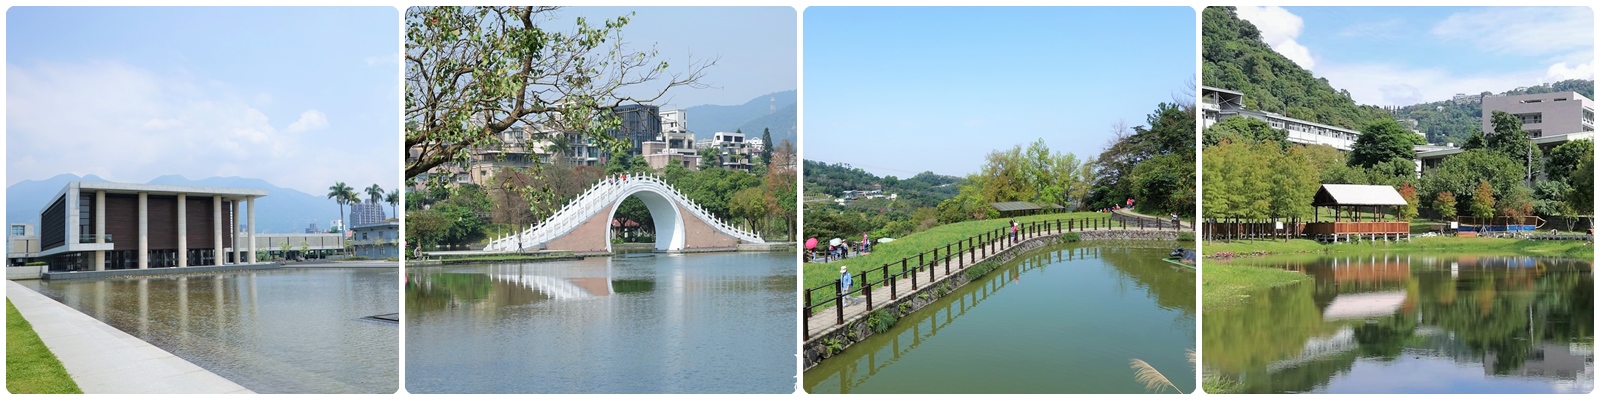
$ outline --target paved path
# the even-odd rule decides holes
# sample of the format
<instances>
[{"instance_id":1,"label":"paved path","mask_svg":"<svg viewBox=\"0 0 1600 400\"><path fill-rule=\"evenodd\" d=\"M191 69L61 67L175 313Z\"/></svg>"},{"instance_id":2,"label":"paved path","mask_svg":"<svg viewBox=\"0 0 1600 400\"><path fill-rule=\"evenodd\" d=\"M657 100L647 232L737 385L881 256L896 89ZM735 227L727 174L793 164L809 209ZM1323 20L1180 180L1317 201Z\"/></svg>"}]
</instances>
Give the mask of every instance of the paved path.
<instances>
[{"instance_id":1,"label":"paved path","mask_svg":"<svg viewBox=\"0 0 1600 400\"><path fill-rule=\"evenodd\" d=\"M838 323L839 319L838 309L833 305L817 311L807 318L805 328L808 334L803 341L810 341L848 325L865 316L868 312L866 296L857 296L846 302L843 312L843 324ZM975 258L964 252L959 260L951 259L947 268L944 262L938 262L932 270L931 280L935 285L944 281L946 277L962 273L970 265L976 265L1015 245L1008 240L1003 240L985 247L980 247L980 256ZM874 310L884 305L896 299L905 297L912 293L912 278L907 277L896 280L892 289L887 282L874 285L870 294ZM1118 222L1117 227L1077 228L1070 232L1145 231L1172 231L1170 227L1162 229L1152 226L1140 227L1123 227ZM1017 244L1036 238L1061 235L1065 231L1047 230L1022 235L1018 240ZM930 281L930 271L921 269L916 278L918 290L928 286ZM857 277L856 285L863 285L866 283ZM1046 229L1056 228L1052 225Z\"/></svg>"},{"instance_id":2,"label":"paved path","mask_svg":"<svg viewBox=\"0 0 1600 400\"><path fill-rule=\"evenodd\" d=\"M254 393L233 382L45 296L14 282L7 281L6 295L62 364L84 393L115 394L183 393L206 394Z\"/></svg>"},{"instance_id":3,"label":"paved path","mask_svg":"<svg viewBox=\"0 0 1600 400\"><path fill-rule=\"evenodd\" d=\"M1128 209L1120 209L1114 211L1112 213L1139 219L1148 219L1163 223L1170 224L1170 216L1166 217L1152 216L1138 213ZM1190 222L1180 220L1180 225L1182 228L1192 230L1194 225Z\"/></svg>"}]
</instances>

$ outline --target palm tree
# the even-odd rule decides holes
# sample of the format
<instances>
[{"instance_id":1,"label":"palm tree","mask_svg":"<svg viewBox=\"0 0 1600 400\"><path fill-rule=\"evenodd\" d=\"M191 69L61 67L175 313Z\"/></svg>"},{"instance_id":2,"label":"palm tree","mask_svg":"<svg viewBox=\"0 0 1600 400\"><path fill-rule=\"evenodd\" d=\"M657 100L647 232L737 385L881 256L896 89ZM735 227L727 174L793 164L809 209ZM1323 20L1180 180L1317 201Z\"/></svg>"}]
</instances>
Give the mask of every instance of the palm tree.
<instances>
[{"instance_id":1,"label":"palm tree","mask_svg":"<svg viewBox=\"0 0 1600 400\"><path fill-rule=\"evenodd\" d=\"M373 185L365 189L365 193L370 196L370 201L373 203L377 203L382 200L382 199L385 194L384 190L377 184L373 184Z\"/></svg>"},{"instance_id":2,"label":"palm tree","mask_svg":"<svg viewBox=\"0 0 1600 400\"><path fill-rule=\"evenodd\" d=\"M329 187L330 192L327 195L328 198L333 199L340 205L340 214L341 230L343 230L344 212L344 205L346 204L346 200L351 196L347 195L353 193L353 189L342 182L336 182L334 185Z\"/></svg>"},{"instance_id":3,"label":"palm tree","mask_svg":"<svg viewBox=\"0 0 1600 400\"><path fill-rule=\"evenodd\" d=\"M384 198L384 201L390 204L395 217L398 218L397 205L400 200L400 195L398 189L395 189L386 194Z\"/></svg>"}]
</instances>

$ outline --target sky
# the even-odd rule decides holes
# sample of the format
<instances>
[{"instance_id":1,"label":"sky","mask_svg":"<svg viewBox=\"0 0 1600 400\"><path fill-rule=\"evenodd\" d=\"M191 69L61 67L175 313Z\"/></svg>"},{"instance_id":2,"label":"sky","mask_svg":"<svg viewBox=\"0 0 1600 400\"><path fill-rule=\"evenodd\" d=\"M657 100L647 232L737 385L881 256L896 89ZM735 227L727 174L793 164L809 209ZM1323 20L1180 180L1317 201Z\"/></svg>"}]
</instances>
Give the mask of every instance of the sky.
<instances>
[{"instance_id":1,"label":"sky","mask_svg":"<svg viewBox=\"0 0 1600 400\"><path fill-rule=\"evenodd\" d=\"M797 88L797 21L795 9L791 7L569 7L558 10L547 26L568 31L578 16L584 17L592 25L634 12L628 24L622 28L622 37L632 49L642 51L654 46L659 58L669 62L669 71L682 71L692 63L716 58L716 65L706 70L707 88L673 88L663 101L655 102L665 108L685 108L701 105L739 105L762 95Z\"/></svg>"},{"instance_id":2,"label":"sky","mask_svg":"<svg viewBox=\"0 0 1600 400\"><path fill-rule=\"evenodd\" d=\"M881 176L908 177L924 171L956 176L979 172L986 154L1043 139L1053 151L1074 153L1081 159L1098 155L1112 138L1112 124L1142 125L1159 104L1179 98L1192 101L1196 79L1195 10L1189 7L970 7L876 8L807 7L804 17L803 157L808 160L848 164Z\"/></svg>"},{"instance_id":3,"label":"sky","mask_svg":"<svg viewBox=\"0 0 1600 400\"><path fill-rule=\"evenodd\" d=\"M1439 7L1238 7L1237 15L1260 28L1263 40L1277 51L1319 77L1325 77L1333 87L1348 90L1358 103L1383 106L1408 105L1449 99L1456 93L1477 94L1486 91L1498 93L1519 87L1570 79L1593 79L1594 41L1593 11L1587 7L1498 7L1476 8Z\"/></svg>"},{"instance_id":4,"label":"sky","mask_svg":"<svg viewBox=\"0 0 1600 400\"><path fill-rule=\"evenodd\" d=\"M280 186L322 196L335 181L354 187L400 187L399 11L392 7L261 7L219 8L13 7L6 13L6 185L68 173L98 176L116 182L143 183L161 175L180 174L191 179L234 176L263 179Z\"/></svg>"}]
</instances>

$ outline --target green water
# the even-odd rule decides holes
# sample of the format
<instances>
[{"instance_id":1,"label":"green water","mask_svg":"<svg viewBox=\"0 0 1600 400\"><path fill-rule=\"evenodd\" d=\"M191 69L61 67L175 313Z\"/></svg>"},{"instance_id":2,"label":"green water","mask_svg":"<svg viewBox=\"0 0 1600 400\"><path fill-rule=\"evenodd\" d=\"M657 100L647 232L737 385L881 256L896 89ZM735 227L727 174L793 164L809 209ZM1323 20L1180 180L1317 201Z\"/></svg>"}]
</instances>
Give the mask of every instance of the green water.
<instances>
[{"instance_id":1,"label":"green water","mask_svg":"<svg viewBox=\"0 0 1600 400\"><path fill-rule=\"evenodd\" d=\"M1195 346L1195 272L1160 260L1171 249L1135 249L1068 245L1048 247L1025 254L932 304L902 318L889 332L877 334L822 362L804 374L804 389L810 393L1149 393L1135 378L1129 359L1144 359L1186 393L1194 388L1194 373L1185 353Z\"/></svg>"},{"instance_id":2,"label":"green water","mask_svg":"<svg viewBox=\"0 0 1600 400\"><path fill-rule=\"evenodd\" d=\"M1302 271L1315 280L1257 292L1242 305L1204 312L1203 357L1207 369L1237 384L1240 393L1587 393L1593 389L1593 298L1592 263L1586 260L1521 257L1410 254L1239 261L1246 264Z\"/></svg>"}]
</instances>

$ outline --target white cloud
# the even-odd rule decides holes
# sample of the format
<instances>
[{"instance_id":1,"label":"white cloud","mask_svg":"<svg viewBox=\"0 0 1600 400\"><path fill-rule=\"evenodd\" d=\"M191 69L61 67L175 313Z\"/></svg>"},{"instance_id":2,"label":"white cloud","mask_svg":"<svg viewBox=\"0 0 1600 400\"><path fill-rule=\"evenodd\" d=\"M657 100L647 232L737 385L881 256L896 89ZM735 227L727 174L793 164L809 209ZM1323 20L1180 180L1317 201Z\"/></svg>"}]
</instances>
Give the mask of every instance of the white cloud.
<instances>
[{"instance_id":1,"label":"white cloud","mask_svg":"<svg viewBox=\"0 0 1600 400\"><path fill-rule=\"evenodd\" d=\"M7 121L8 185L24 179L41 179L63 173L95 174L110 180L140 183L165 174L181 174L194 178L237 175L265 179L279 185L314 191L329 176L312 152L298 151L307 147L299 136L278 131L267 114L250 103L262 97L237 93L230 85L177 71L165 74L116 61L92 61L77 63L46 62L7 66ZM316 110L307 110L287 130L312 130L327 127L327 116Z\"/></svg>"},{"instance_id":2,"label":"white cloud","mask_svg":"<svg viewBox=\"0 0 1600 400\"><path fill-rule=\"evenodd\" d=\"M1458 75L1445 68L1419 68L1386 63L1363 63L1349 64L1325 62L1318 75L1327 78L1333 87L1348 90L1357 103L1386 106L1391 105L1407 105L1448 99L1456 93L1476 94L1485 91L1500 92L1522 86L1530 86L1557 80L1550 77L1559 73L1567 73L1577 70L1588 73L1588 66L1584 65L1568 68L1563 65L1552 66L1550 71L1532 70L1516 72L1469 75Z\"/></svg>"},{"instance_id":3,"label":"white cloud","mask_svg":"<svg viewBox=\"0 0 1600 400\"><path fill-rule=\"evenodd\" d=\"M1501 7L1492 7L1453 14L1433 27L1432 34L1449 41L1464 41L1491 53L1519 55L1545 55L1588 51L1592 49L1594 35L1592 10L1587 7L1531 7L1523 8Z\"/></svg>"},{"instance_id":4,"label":"white cloud","mask_svg":"<svg viewBox=\"0 0 1600 400\"><path fill-rule=\"evenodd\" d=\"M314 109L303 112L297 121L289 125L288 131L292 133L302 132L326 128L328 124L326 117L322 112Z\"/></svg>"},{"instance_id":5,"label":"white cloud","mask_svg":"<svg viewBox=\"0 0 1600 400\"><path fill-rule=\"evenodd\" d=\"M1576 65L1569 66L1566 62L1560 62L1548 67L1545 79L1546 82L1552 82L1571 79L1593 79L1593 72L1590 63L1583 63Z\"/></svg>"},{"instance_id":6,"label":"white cloud","mask_svg":"<svg viewBox=\"0 0 1600 400\"><path fill-rule=\"evenodd\" d=\"M1301 33L1304 25L1303 19L1283 8L1274 6L1261 7L1241 6L1236 8L1236 14L1256 26L1261 33L1261 38L1274 50L1307 70L1312 70L1316 63L1308 48L1296 41Z\"/></svg>"}]
</instances>

